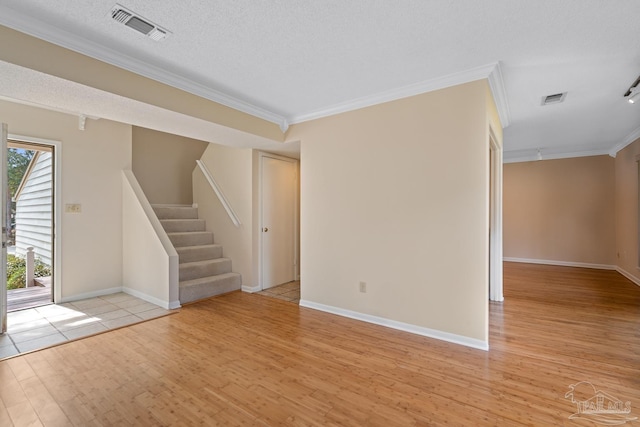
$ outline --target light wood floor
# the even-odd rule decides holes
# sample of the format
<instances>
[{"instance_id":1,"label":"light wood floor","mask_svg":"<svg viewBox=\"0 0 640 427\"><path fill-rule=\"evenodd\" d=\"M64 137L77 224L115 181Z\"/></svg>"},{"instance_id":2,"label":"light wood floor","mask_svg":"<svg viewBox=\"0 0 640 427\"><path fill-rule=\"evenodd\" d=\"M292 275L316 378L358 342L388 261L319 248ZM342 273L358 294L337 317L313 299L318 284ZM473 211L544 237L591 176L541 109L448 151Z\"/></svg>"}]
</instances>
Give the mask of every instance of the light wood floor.
<instances>
[{"instance_id":1,"label":"light wood floor","mask_svg":"<svg viewBox=\"0 0 640 427\"><path fill-rule=\"evenodd\" d=\"M564 397L570 385L586 380L610 395L631 403L632 415L640 416L640 288L615 272L518 264L505 264L505 303L491 303L490 352L476 350L298 307L290 302L237 292L185 307L180 313L23 356L0 362L0 425L177 425L352 425L356 426L473 425L586 425L568 419L576 407Z\"/></svg>"}]
</instances>

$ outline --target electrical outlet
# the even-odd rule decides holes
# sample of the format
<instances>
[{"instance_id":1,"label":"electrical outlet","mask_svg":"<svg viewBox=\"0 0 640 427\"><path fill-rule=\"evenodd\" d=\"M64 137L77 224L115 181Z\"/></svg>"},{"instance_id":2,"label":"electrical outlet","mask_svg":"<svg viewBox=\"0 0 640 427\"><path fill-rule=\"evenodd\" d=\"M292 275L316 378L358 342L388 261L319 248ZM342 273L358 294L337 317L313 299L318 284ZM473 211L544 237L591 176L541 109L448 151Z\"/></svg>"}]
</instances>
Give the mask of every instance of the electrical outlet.
<instances>
[{"instance_id":1,"label":"electrical outlet","mask_svg":"<svg viewBox=\"0 0 640 427\"><path fill-rule=\"evenodd\" d=\"M66 204L65 207L65 212L68 213L81 213L81 204Z\"/></svg>"},{"instance_id":2,"label":"electrical outlet","mask_svg":"<svg viewBox=\"0 0 640 427\"><path fill-rule=\"evenodd\" d=\"M359 291L362 293L366 293L367 291L367 286L366 282L360 282L359 285Z\"/></svg>"}]
</instances>

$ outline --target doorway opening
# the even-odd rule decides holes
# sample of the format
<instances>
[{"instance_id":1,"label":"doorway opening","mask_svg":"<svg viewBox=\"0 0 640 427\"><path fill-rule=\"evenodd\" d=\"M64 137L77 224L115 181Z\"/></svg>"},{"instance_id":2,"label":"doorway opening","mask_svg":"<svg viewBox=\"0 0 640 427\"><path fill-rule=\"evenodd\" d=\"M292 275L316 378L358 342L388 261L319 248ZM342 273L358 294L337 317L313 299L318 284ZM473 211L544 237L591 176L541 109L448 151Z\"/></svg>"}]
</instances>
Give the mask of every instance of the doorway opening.
<instances>
[{"instance_id":1,"label":"doorway opening","mask_svg":"<svg viewBox=\"0 0 640 427\"><path fill-rule=\"evenodd\" d=\"M54 264L55 173L55 147L51 145L8 139L7 144L7 157L8 191L6 204L8 221L7 252L7 312L48 305L54 302Z\"/></svg>"},{"instance_id":2,"label":"doorway opening","mask_svg":"<svg viewBox=\"0 0 640 427\"><path fill-rule=\"evenodd\" d=\"M295 282L299 275L298 263L299 241L298 217L299 201L298 170L298 160L266 153L260 153L259 173L260 183L260 268L259 284L262 291L281 285ZM298 283L298 299L299 297L299 281Z\"/></svg>"},{"instance_id":3,"label":"doorway opening","mask_svg":"<svg viewBox=\"0 0 640 427\"><path fill-rule=\"evenodd\" d=\"M502 169L503 155L502 148L494 134L491 128L489 138L490 146L489 183L490 181L489 202L489 300L500 302L504 300L503 291L503 248L502 235L503 231L502 204L502 194L503 184Z\"/></svg>"}]
</instances>

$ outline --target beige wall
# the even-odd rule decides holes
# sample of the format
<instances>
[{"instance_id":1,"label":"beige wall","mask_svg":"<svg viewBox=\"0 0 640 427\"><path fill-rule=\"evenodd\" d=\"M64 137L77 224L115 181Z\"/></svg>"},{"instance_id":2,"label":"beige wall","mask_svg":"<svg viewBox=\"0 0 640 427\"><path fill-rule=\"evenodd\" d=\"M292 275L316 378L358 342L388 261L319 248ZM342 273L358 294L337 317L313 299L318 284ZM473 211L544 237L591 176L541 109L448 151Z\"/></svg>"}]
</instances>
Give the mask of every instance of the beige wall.
<instances>
[{"instance_id":1,"label":"beige wall","mask_svg":"<svg viewBox=\"0 0 640 427\"><path fill-rule=\"evenodd\" d=\"M206 142L169 134L139 127L133 127L132 136L132 169L146 196L150 203L169 204L192 204L192 173L198 159L200 158L207 147L208 143Z\"/></svg>"},{"instance_id":2,"label":"beige wall","mask_svg":"<svg viewBox=\"0 0 640 427\"><path fill-rule=\"evenodd\" d=\"M167 309L179 307L179 256L145 197L143 191L131 170L122 170L123 208L122 212L123 224L123 291Z\"/></svg>"},{"instance_id":3,"label":"beige wall","mask_svg":"<svg viewBox=\"0 0 640 427\"><path fill-rule=\"evenodd\" d=\"M258 279L254 274L253 235L253 155L251 149L237 149L214 144L209 144L201 159L208 169L219 186L240 220L241 224L239 228L234 225L206 179L198 167L193 170L193 201L198 204L199 216L206 221L206 228L214 233L214 242L223 246L223 256L231 258L233 271L241 274L243 286L253 287Z\"/></svg>"},{"instance_id":4,"label":"beige wall","mask_svg":"<svg viewBox=\"0 0 640 427\"><path fill-rule=\"evenodd\" d=\"M640 276L638 246L639 233L638 228L639 219L638 206L639 202L638 175L638 162L640 158L640 139L618 152L615 161L615 196L616 218L616 238L617 246L615 254L619 268L623 270L625 274L632 276L640 285Z\"/></svg>"},{"instance_id":5,"label":"beige wall","mask_svg":"<svg viewBox=\"0 0 640 427\"><path fill-rule=\"evenodd\" d=\"M214 233L214 242L223 245L223 255L232 259L233 271L242 274L242 285L245 290L252 291L260 290L259 276L260 238L260 196L259 192L260 182L260 151L256 150L232 148L210 143L201 158L243 224L236 228L199 168L193 170L194 194L194 202L198 204L200 218L205 219L207 228ZM297 257L299 261L299 242Z\"/></svg>"},{"instance_id":6,"label":"beige wall","mask_svg":"<svg viewBox=\"0 0 640 427\"><path fill-rule=\"evenodd\" d=\"M488 338L488 212L489 160L487 94L487 81L479 81L292 126L287 137L301 140L301 275L303 300L465 337L486 343ZM367 282L367 293L359 293L360 281Z\"/></svg>"},{"instance_id":7,"label":"beige wall","mask_svg":"<svg viewBox=\"0 0 640 427\"><path fill-rule=\"evenodd\" d=\"M615 244L614 171L614 159L609 156L586 157L505 164L504 169L504 196L503 201L504 223L504 257L515 258L615 266L614 252Z\"/></svg>"},{"instance_id":8,"label":"beige wall","mask_svg":"<svg viewBox=\"0 0 640 427\"><path fill-rule=\"evenodd\" d=\"M62 244L61 253L55 254L62 259L61 283L56 284L61 287L63 300L85 295L97 294L122 286L122 209L121 170L131 168L131 126L104 120L87 120L85 131L78 130L78 117L8 102L0 101L0 121L8 123L10 134L44 139L61 141L62 194L57 195L63 206L67 203L80 203L82 212L78 214L62 213L62 224L58 235Z\"/></svg>"}]
</instances>

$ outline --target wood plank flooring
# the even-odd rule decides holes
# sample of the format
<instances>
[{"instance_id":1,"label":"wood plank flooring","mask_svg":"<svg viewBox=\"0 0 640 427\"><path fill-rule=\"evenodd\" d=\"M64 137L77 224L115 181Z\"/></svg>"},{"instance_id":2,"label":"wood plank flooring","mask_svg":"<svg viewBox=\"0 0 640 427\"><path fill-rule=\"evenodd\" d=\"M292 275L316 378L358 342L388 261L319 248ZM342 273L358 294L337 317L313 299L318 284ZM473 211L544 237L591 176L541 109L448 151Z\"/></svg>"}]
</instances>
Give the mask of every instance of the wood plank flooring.
<instances>
[{"instance_id":1,"label":"wood plank flooring","mask_svg":"<svg viewBox=\"0 0 640 427\"><path fill-rule=\"evenodd\" d=\"M490 352L476 350L298 307L290 302L237 292L190 305L173 315L0 362L0 426L47 425L257 425L423 426L432 425L495 425L516 426L591 425L568 419L577 406L564 396L571 384L585 381L631 405L631 416L640 416L640 288L615 272L521 264L505 264L505 303L490 303Z\"/></svg>"}]
</instances>

